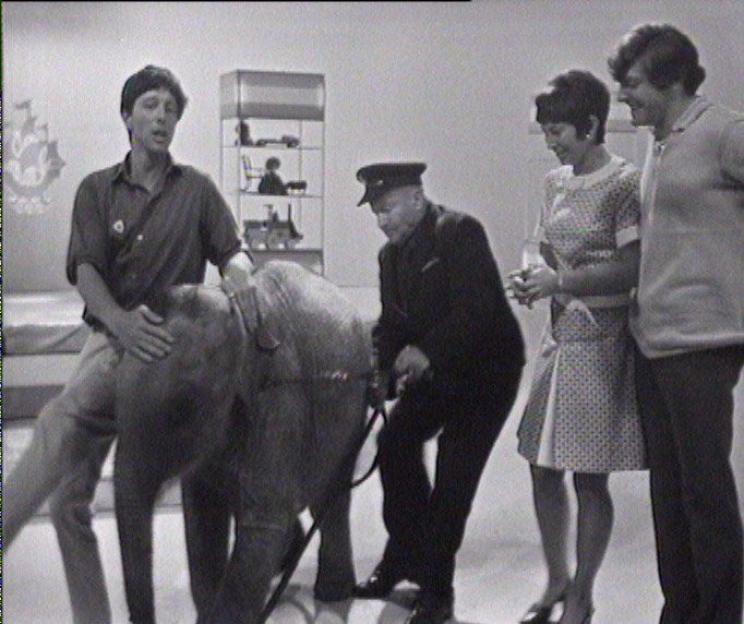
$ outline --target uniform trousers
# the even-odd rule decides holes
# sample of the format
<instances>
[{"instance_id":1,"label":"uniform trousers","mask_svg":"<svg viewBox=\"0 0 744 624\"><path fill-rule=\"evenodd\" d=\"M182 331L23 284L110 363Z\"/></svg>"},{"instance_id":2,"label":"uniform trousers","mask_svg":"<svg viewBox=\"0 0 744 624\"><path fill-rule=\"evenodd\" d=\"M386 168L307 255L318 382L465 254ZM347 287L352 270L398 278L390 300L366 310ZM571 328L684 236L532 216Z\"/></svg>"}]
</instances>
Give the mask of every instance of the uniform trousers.
<instances>
[{"instance_id":1,"label":"uniform trousers","mask_svg":"<svg viewBox=\"0 0 744 624\"><path fill-rule=\"evenodd\" d=\"M61 394L46 405L38 416L31 443L4 484L3 517L4 545L8 547L29 519L50 495L50 515L60 546L75 624L111 624L111 614L104 574L96 538L92 525L92 503L103 465L115 437L114 402L116 374L115 370L122 353L103 332L93 331L84 345L76 368Z\"/></svg>"},{"instance_id":2,"label":"uniform trousers","mask_svg":"<svg viewBox=\"0 0 744 624\"><path fill-rule=\"evenodd\" d=\"M462 542L466 523L481 475L492 448L514 403L521 375L521 366L497 373L485 383L481 381L458 395L436 392L436 385L430 392L425 388L408 390L394 406L387 424L378 436L379 465L383 489L383 518L389 536L382 563L419 584L424 592L437 597L451 598L456 554ZM432 487L423 458L423 445L441 431L438 440L434 483Z\"/></svg>"},{"instance_id":3,"label":"uniform trousers","mask_svg":"<svg viewBox=\"0 0 744 624\"><path fill-rule=\"evenodd\" d=\"M650 359L637 352L636 385L650 471L650 483L660 583L665 600L660 620L661 624L742 624L742 523L733 471L730 462L733 434L733 391L744 363L744 346L692 352L674 356Z\"/></svg>"}]
</instances>

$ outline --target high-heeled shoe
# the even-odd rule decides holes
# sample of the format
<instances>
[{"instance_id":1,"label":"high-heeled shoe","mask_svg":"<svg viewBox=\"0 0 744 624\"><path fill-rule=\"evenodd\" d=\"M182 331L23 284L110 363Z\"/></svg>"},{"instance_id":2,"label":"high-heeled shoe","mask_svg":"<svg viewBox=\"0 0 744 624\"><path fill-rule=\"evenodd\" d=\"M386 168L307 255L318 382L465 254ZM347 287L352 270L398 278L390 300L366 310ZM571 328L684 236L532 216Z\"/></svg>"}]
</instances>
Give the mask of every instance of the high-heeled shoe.
<instances>
[{"instance_id":1,"label":"high-heeled shoe","mask_svg":"<svg viewBox=\"0 0 744 624\"><path fill-rule=\"evenodd\" d=\"M589 609L582 620L580 624L591 624L592 617L595 610L594 607L590 607ZM561 620L558 624L561 624L562 620L562 617Z\"/></svg>"},{"instance_id":2,"label":"high-heeled shoe","mask_svg":"<svg viewBox=\"0 0 744 624\"><path fill-rule=\"evenodd\" d=\"M555 605L565 601L566 591L564 591L552 602L545 605L533 604L519 621L519 624L549 624Z\"/></svg>"}]
</instances>

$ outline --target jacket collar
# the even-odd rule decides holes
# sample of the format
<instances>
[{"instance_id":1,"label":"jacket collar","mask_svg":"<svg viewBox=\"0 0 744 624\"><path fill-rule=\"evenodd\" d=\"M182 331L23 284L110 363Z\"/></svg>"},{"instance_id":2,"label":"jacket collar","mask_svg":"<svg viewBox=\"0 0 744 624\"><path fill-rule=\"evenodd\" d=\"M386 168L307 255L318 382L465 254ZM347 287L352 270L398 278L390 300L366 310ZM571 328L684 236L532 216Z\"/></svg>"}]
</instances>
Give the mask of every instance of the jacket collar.
<instances>
[{"instance_id":1,"label":"jacket collar","mask_svg":"<svg viewBox=\"0 0 744 624\"><path fill-rule=\"evenodd\" d=\"M693 100L688 107L675 122L672 128L672 132L675 133L683 132L685 130L701 116L706 110L712 106L712 102L703 96L695 96Z\"/></svg>"}]
</instances>

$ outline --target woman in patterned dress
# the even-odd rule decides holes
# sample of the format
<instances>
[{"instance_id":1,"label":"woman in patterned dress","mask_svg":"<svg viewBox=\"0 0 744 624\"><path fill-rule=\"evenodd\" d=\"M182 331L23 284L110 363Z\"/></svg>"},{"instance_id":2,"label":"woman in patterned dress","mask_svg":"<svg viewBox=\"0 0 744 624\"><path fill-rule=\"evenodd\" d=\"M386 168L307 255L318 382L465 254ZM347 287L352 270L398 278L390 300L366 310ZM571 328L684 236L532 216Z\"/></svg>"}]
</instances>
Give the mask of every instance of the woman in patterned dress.
<instances>
[{"instance_id":1,"label":"woman in patterned dress","mask_svg":"<svg viewBox=\"0 0 744 624\"><path fill-rule=\"evenodd\" d=\"M547 624L557 601L564 605L560 624L588 624L593 614L592 587L609 541L613 519L613 507L608 488L609 472L644 469L643 443L634 391L632 350L627 323L629 294L637 279L639 256L639 171L631 164L608 151L603 142L610 98L607 87L589 72L571 70L550 81L552 89L536 97L537 119L544 133L547 146L563 164L546 176L544 208L540 220L541 253L547 264L511 273L513 294L520 304L529 305L540 298L550 298L550 319L540 344L529 399L518 431L519 451L530 463L535 508L548 570L548 582L542 598L528 610L521 624ZM572 577L567 561L568 503L564 473L571 470L578 503L576 572Z\"/></svg>"}]
</instances>

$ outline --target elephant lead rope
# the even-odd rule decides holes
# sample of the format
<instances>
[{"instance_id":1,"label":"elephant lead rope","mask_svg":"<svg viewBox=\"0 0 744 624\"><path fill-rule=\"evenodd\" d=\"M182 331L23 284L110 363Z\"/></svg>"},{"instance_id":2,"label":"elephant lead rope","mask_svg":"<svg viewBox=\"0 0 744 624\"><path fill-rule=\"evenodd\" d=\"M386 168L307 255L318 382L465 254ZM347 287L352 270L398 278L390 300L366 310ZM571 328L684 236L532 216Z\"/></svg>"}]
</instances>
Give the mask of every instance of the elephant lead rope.
<instances>
[{"instance_id":1,"label":"elephant lead rope","mask_svg":"<svg viewBox=\"0 0 744 624\"><path fill-rule=\"evenodd\" d=\"M278 603L299 563L301 557L335 499L347 490L358 486L371 476L377 466L378 458L376 453L371 466L363 476L349 484L342 482L342 477L350 471L355 463L358 455L371 432L378 418L382 418L384 424L388 423L384 405L380 405L375 407L359 440L339 467L336 477L332 480L320 507L321 511L305 535L300 547L295 548L278 584L262 610L259 620L259 624L264 624ZM347 381L351 379L350 375L343 371L337 371L323 378L327 380L340 381ZM303 383L309 380L284 380L284 383ZM282 385L279 380L269 385Z\"/></svg>"}]
</instances>

